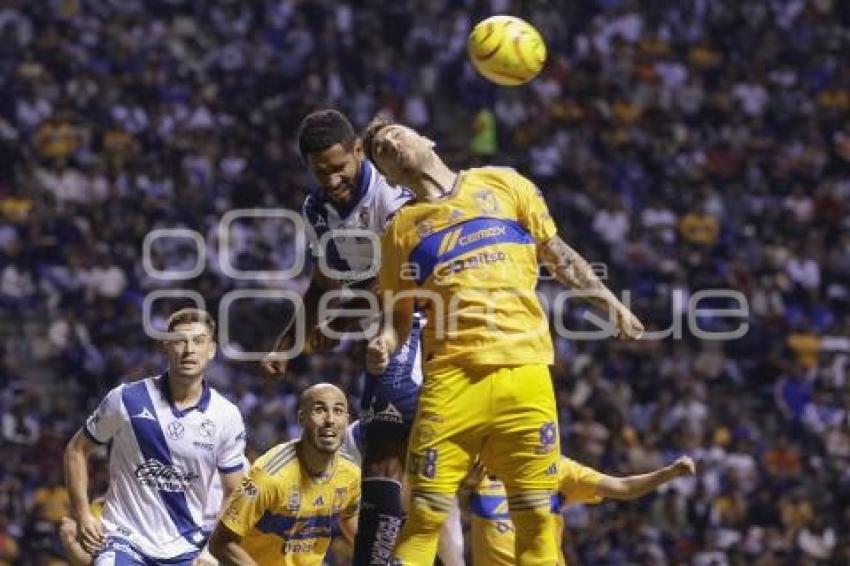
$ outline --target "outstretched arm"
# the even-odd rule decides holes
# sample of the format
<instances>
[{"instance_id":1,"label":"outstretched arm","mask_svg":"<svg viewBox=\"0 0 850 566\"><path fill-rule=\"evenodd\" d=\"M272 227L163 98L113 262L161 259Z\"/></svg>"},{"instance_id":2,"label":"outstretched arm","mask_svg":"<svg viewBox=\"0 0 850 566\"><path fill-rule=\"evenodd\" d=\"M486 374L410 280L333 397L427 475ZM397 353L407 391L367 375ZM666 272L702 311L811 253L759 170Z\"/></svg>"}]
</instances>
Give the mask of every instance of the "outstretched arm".
<instances>
[{"instance_id":1,"label":"outstretched arm","mask_svg":"<svg viewBox=\"0 0 850 566\"><path fill-rule=\"evenodd\" d=\"M256 563L252 558L240 545L242 537L235 533L219 521L210 539L209 546L210 551L215 558L223 565L250 566L256 565Z\"/></svg>"},{"instance_id":2,"label":"outstretched arm","mask_svg":"<svg viewBox=\"0 0 850 566\"><path fill-rule=\"evenodd\" d=\"M649 473L622 477L604 476L597 489L599 495L606 498L621 500L630 500L642 497L679 476L695 474L695 465L691 457L683 456L676 460L673 464Z\"/></svg>"},{"instance_id":3,"label":"outstretched arm","mask_svg":"<svg viewBox=\"0 0 850 566\"><path fill-rule=\"evenodd\" d=\"M539 260L564 286L586 292L585 299L601 310L612 313L621 338L638 339L645 332L642 324L637 318L604 284L594 272L591 266L581 255L557 235L544 243L537 246Z\"/></svg>"},{"instance_id":4,"label":"outstretched arm","mask_svg":"<svg viewBox=\"0 0 850 566\"><path fill-rule=\"evenodd\" d=\"M262 361L261 366L264 373L269 376L284 375L288 364L288 360L273 359L273 354L287 351L294 343L297 321L300 315L304 317L304 326L308 334L316 327L318 316L318 306L321 298L325 291L332 289L338 286L334 281L321 274L318 269L314 269L308 289L302 298L301 304L297 305L291 317L279 334L269 355ZM311 339L305 345L305 351L310 351Z\"/></svg>"}]
</instances>

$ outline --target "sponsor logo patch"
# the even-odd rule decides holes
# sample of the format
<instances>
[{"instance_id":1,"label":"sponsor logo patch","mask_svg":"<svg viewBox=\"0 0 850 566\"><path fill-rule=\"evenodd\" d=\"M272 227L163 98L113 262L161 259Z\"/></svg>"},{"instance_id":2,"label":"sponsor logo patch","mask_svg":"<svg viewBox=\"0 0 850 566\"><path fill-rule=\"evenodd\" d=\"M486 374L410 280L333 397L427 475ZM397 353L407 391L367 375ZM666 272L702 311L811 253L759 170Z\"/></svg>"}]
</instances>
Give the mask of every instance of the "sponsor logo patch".
<instances>
[{"instance_id":1,"label":"sponsor logo patch","mask_svg":"<svg viewBox=\"0 0 850 566\"><path fill-rule=\"evenodd\" d=\"M181 438L184 434L185 430L183 425L178 421L172 421L167 427L166 431L169 438L173 440L177 440Z\"/></svg>"},{"instance_id":2,"label":"sponsor logo patch","mask_svg":"<svg viewBox=\"0 0 850 566\"><path fill-rule=\"evenodd\" d=\"M152 458L137 466L135 473L136 480L142 485L155 488L161 491L172 492L184 492L193 482L199 478L199 474L183 469L182 466L165 464Z\"/></svg>"}]
</instances>

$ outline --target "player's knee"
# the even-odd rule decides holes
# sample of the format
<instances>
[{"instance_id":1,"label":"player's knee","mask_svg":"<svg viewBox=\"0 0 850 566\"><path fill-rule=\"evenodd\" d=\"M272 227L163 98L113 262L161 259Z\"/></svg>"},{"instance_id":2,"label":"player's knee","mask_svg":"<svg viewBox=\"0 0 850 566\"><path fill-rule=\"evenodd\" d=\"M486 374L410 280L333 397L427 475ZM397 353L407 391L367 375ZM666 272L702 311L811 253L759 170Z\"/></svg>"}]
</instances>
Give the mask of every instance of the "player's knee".
<instances>
[{"instance_id":1,"label":"player's knee","mask_svg":"<svg viewBox=\"0 0 850 566\"><path fill-rule=\"evenodd\" d=\"M525 527L530 531L545 529L550 523L552 519L551 506L551 492L540 490L541 491L532 490L512 494L508 496L508 504L511 516L518 518L513 522L518 526Z\"/></svg>"},{"instance_id":2,"label":"player's knee","mask_svg":"<svg viewBox=\"0 0 850 566\"><path fill-rule=\"evenodd\" d=\"M404 467L401 459L397 457L389 457L379 460L375 460L368 462L364 462L364 475L368 478L385 478L397 481L402 481Z\"/></svg>"},{"instance_id":3,"label":"player's knee","mask_svg":"<svg viewBox=\"0 0 850 566\"><path fill-rule=\"evenodd\" d=\"M376 441L370 443L364 455L363 468L365 477L381 477L401 481L403 477L404 467L404 459L406 447L403 442L389 441Z\"/></svg>"},{"instance_id":4,"label":"player's knee","mask_svg":"<svg viewBox=\"0 0 850 566\"><path fill-rule=\"evenodd\" d=\"M452 508L453 502L452 497L448 495L428 492L417 492L412 493L408 521L414 523L417 529L421 532L430 532L437 533L445 522Z\"/></svg>"}]
</instances>

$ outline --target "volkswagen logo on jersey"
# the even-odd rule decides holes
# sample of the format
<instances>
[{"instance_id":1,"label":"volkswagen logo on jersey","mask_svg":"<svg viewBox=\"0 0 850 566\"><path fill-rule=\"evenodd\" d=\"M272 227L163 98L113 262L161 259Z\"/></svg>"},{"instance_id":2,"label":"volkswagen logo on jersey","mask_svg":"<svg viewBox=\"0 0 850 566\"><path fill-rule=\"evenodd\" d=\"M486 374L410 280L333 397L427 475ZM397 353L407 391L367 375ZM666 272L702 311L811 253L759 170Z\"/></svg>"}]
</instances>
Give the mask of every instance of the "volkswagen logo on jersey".
<instances>
[{"instance_id":1,"label":"volkswagen logo on jersey","mask_svg":"<svg viewBox=\"0 0 850 566\"><path fill-rule=\"evenodd\" d=\"M172 440L176 440L180 439L183 435L185 430L182 424L178 421L173 421L168 425L167 429L167 433L168 437Z\"/></svg>"},{"instance_id":2,"label":"volkswagen logo on jersey","mask_svg":"<svg viewBox=\"0 0 850 566\"><path fill-rule=\"evenodd\" d=\"M138 466L135 471L135 476L139 483L146 486L153 487L161 491L172 492L181 492L186 490L194 480L198 479L199 475L193 472L188 471L177 465L167 465L155 459L151 458Z\"/></svg>"}]
</instances>

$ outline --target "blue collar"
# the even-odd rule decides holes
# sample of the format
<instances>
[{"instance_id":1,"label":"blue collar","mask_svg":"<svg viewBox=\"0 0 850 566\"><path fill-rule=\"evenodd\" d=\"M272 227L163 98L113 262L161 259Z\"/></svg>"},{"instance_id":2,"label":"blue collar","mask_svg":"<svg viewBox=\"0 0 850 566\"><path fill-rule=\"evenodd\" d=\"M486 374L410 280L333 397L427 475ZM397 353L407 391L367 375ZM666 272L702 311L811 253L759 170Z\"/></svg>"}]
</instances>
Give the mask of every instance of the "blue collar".
<instances>
[{"instance_id":1,"label":"blue collar","mask_svg":"<svg viewBox=\"0 0 850 566\"><path fill-rule=\"evenodd\" d=\"M365 158L361 165L359 176L359 182L356 188L349 205L345 207L341 207L329 199L322 193L325 201L332 206L337 211L341 218L346 218L357 206L362 200L368 190L372 176L372 164Z\"/></svg>"},{"instance_id":2,"label":"blue collar","mask_svg":"<svg viewBox=\"0 0 850 566\"><path fill-rule=\"evenodd\" d=\"M169 373L167 371L162 374L160 382L160 389L161 393L168 403L175 418L182 418L192 411L197 410L203 413L207 412L211 398L211 389L204 379L202 383L202 393L196 405L183 409L178 408L173 401L168 384Z\"/></svg>"}]
</instances>

